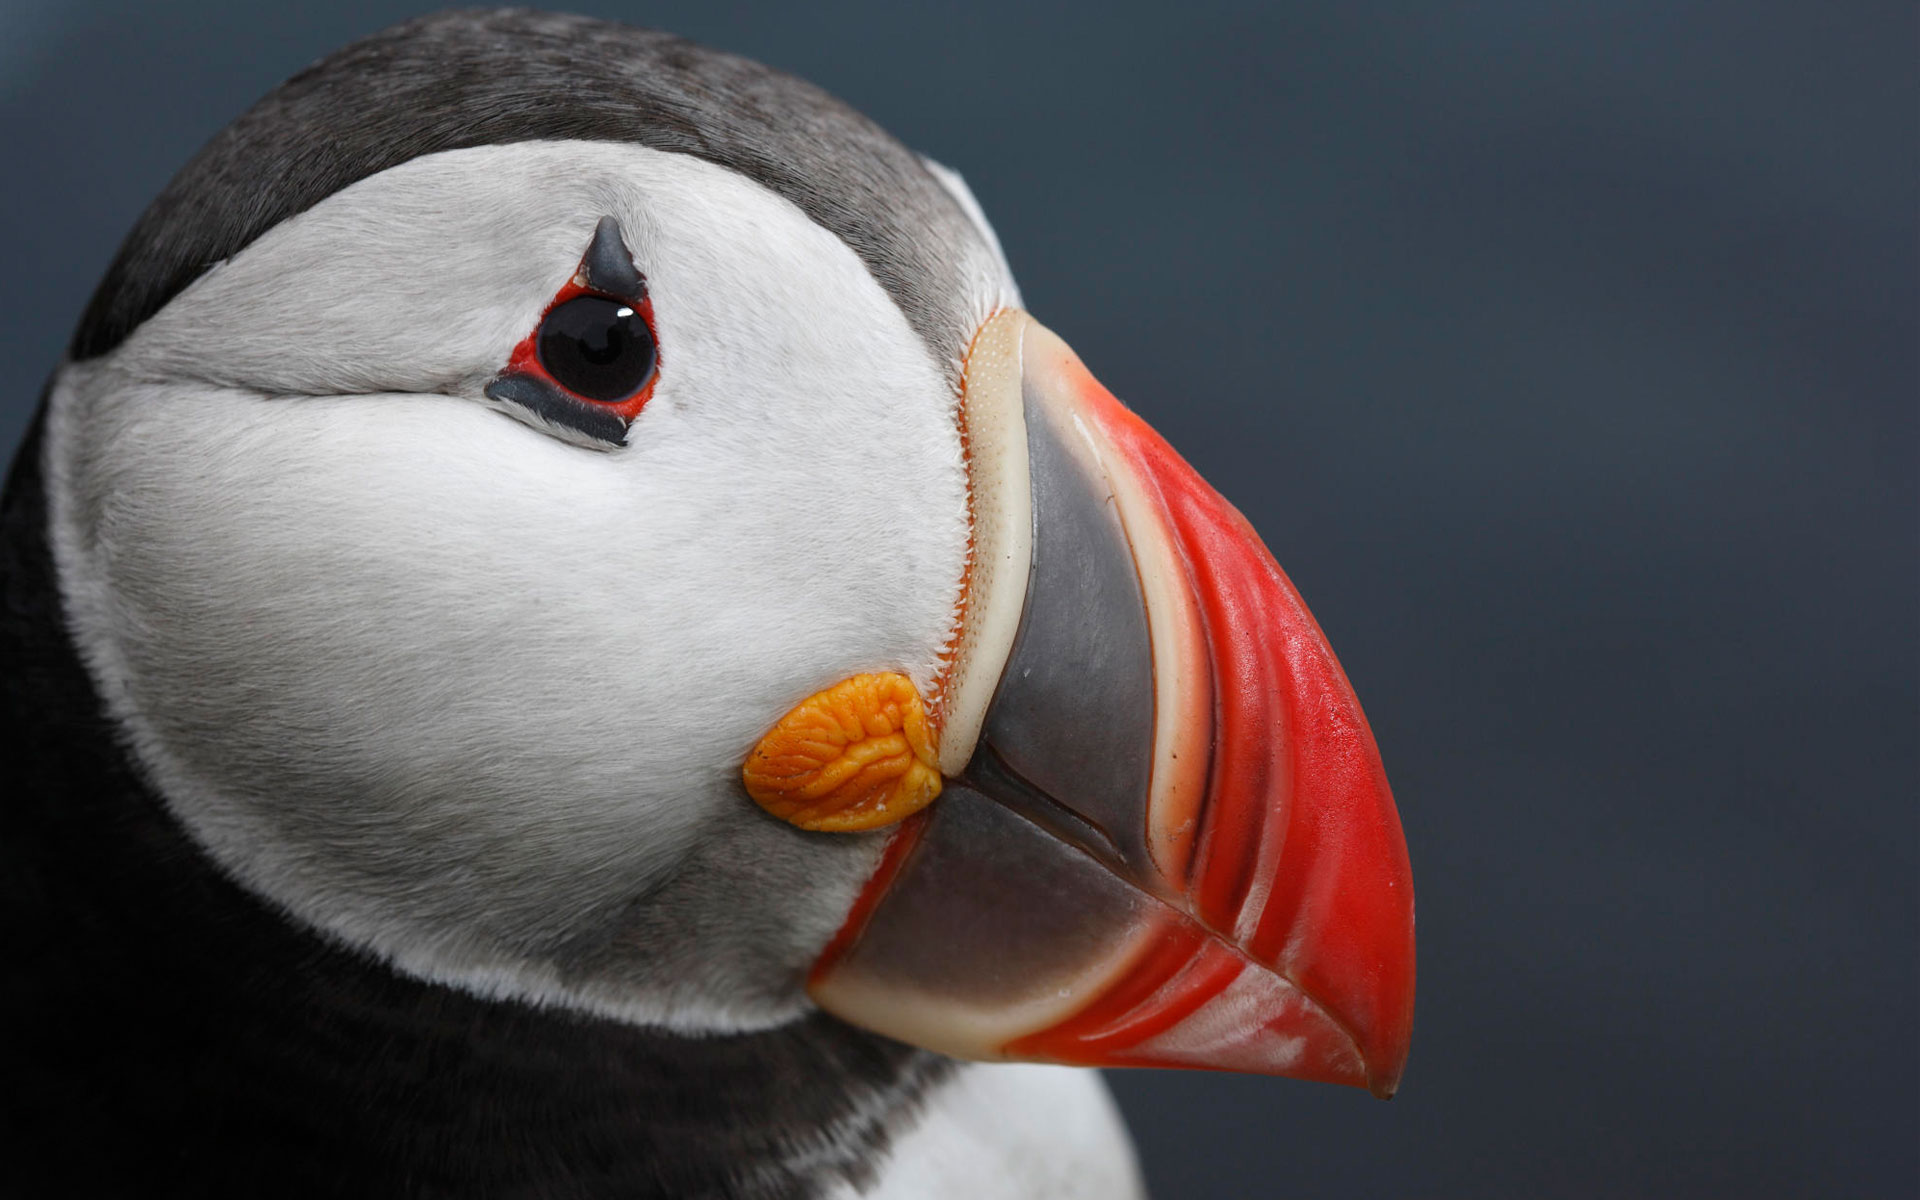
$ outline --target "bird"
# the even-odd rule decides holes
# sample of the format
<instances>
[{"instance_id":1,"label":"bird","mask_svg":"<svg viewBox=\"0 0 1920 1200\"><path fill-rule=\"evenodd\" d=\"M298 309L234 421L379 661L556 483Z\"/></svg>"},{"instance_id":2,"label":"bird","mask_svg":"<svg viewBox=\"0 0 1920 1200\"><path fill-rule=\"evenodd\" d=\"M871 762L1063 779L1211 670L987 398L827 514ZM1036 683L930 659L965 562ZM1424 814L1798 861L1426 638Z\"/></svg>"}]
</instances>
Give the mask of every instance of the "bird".
<instances>
[{"instance_id":1,"label":"bird","mask_svg":"<svg viewBox=\"0 0 1920 1200\"><path fill-rule=\"evenodd\" d=\"M6 940L6 1193L19 1196L1116 1197L1145 1194L1129 1137L1095 1067L1200 1067L1296 1076L1393 1093L1406 1059L1413 1008L1413 892L1405 842L1372 732L1315 620L1251 526L1025 308L1000 243L963 179L805 81L671 35L594 19L510 9L436 13L369 36L293 75L206 144L137 221L83 313L10 472L0 513L1 903Z\"/></svg>"}]
</instances>

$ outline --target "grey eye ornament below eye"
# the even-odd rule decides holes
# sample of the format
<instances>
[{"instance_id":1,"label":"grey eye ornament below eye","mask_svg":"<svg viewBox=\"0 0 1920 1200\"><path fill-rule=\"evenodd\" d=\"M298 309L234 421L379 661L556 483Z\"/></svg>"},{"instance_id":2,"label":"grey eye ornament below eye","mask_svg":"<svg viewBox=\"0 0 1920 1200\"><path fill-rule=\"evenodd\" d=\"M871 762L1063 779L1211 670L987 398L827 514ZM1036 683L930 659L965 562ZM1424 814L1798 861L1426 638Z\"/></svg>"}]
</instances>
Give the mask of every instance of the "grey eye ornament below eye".
<instances>
[{"instance_id":1,"label":"grey eye ornament below eye","mask_svg":"<svg viewBox=\"0 0 1920 1200\"><path fill-rule=\"evenodd\" d=\"M645 279L634 266L614 218L602 216L578 268L550 302L534 330L515 347L506 366L485 388L486 396L523 419L576 444L604 450L624 445L628 428L651 397L659 374L659 351L652 306Z\"/></svg>"}]
</instances>

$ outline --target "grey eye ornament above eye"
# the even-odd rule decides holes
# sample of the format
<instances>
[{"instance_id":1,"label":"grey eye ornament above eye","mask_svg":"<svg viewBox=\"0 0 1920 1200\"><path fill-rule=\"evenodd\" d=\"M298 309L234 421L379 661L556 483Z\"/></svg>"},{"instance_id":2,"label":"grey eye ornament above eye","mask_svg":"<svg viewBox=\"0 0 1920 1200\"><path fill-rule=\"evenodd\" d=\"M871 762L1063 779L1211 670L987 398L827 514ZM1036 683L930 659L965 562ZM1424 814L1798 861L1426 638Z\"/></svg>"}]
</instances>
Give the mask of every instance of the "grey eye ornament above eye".
<instances>
[{"instance_id":1,"label":"grey eye ornament above eye","mask_svg":"<svg viewBox=\"0 0 1920 1200\"><path fill-rule=\"evenodd\" d=\"M515 347L506 366L485 388L486 397L570 441L602 450L624 445L627 430L651 396L659 374L659 352L652 307L644 277L637 271L614 218L602 216L578 268L552 299L534 330Z\"/></svg>"}]
</instances>

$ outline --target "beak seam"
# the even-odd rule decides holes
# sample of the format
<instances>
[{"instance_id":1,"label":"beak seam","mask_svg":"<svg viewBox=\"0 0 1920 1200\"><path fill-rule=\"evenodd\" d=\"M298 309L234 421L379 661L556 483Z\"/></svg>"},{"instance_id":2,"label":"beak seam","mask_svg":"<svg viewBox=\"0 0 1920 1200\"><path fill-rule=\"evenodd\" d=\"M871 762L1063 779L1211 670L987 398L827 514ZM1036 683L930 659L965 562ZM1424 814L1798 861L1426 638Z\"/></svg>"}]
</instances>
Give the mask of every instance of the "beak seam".
<instances>
[{"instance_id":1,"label":"beak seam","mask_svg":"<svg viewBox=\"0 0 1920 1200\"><path fill-rule=\"evenodd\" d=\"M943 775L955 777L971 756L1000 676L1012 652L1025 603L1032 552L1032 502L1022 390L1022 331L1032 320L1022 310L999 309L977 330L964 362L957 413L968 507L968 548L951 638L942 653L943 667L931 690L930 708L938 731L938 762Z\"/></svg>"}]
</instances>

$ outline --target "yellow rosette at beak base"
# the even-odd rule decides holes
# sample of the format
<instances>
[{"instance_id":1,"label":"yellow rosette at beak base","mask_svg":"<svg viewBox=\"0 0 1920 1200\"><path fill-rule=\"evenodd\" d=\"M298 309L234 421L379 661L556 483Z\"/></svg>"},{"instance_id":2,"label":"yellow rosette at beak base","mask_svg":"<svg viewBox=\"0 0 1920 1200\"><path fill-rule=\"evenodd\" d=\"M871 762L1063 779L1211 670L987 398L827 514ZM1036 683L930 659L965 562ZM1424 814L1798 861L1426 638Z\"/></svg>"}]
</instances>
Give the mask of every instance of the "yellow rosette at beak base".
<instances>
[{"instance_id":1,"label":"yellow rosette at beak base","mask_svg":"<svg viewBox=\"0 0 1920 1200\"><path fill-rule=\"evenodd\" d=\"M853 832L885 827L918 812L939 795L942 785L932 733L924 706L912 682L899 672L856 675L811 696L786 714L749 754L741 772L748 795L769 813L806 831Z\"/></svg>"}]
</instances>

